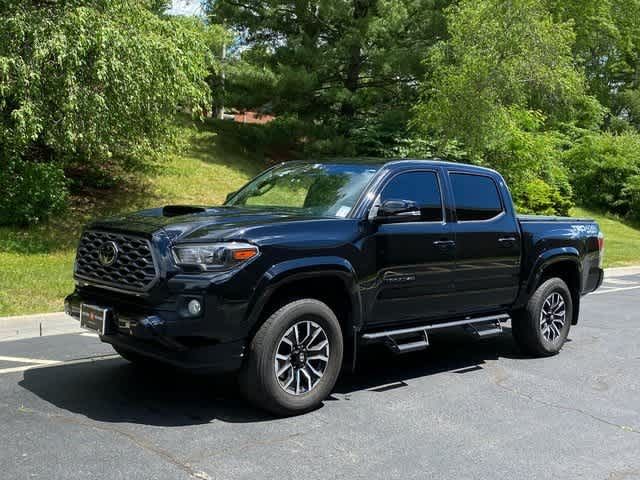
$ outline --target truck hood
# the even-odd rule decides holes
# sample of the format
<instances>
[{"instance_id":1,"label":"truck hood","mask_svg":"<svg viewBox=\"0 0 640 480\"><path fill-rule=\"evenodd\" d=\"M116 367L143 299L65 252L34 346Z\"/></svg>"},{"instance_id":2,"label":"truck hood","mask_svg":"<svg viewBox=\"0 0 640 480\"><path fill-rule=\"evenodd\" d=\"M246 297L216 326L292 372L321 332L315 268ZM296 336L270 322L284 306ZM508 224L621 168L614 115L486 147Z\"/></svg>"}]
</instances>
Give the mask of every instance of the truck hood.
<instances>
[{"instance_id":1,"label":"truck hood","mask_svg":"<svg viewBox=\"0 0 640 480\"><path fill-rule=\"evenodd\" d=\"M178 241L184 242L219 241L243 239L250 240L249 232L258 227L265 227L278 225L283 223L296 222L308 220L330 220L332 217L321 217L309 215L296 209L265 208L217 207L174 205L145 210L129 214L96 220L90 224L88 228L94 228L128 232L134 232L150 235L163 230L173 242Z\"/></svg>"}]
</instances>

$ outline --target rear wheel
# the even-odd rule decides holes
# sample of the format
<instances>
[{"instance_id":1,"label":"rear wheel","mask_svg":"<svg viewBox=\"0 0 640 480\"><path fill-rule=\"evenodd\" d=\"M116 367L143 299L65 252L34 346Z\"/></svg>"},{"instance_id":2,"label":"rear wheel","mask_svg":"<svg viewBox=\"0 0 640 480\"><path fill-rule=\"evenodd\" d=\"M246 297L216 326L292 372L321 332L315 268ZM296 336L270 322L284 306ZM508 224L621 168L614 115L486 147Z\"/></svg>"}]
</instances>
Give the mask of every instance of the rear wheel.
<instances>
[{"instance_id":1,"label":"rear wheel","mask_svg":"<svg viewBox=\"0 0 640 480\"><path fill-rule=\"evenodd\" d=\"M512 328L513 336L517 344L525 353L535 356L549 356L558 353L563 346L569 333L573 310L573 306L571 294L565 282L559 278L551 278L542 283L536 290L529 300L525 308L512 314Z\"/></svg>"},{"instance_id":2,"label":"rear wheel","mask_svg":"<svg viewBox=\"0 0 640 480\"><path fill-rule=\"evenodd\" d=\"M343 350L343 341L340 325L333 311L324 303L314 299L303 299L289 303L272 314L260 328L252 340L240 377L241 387L250 401L259 407L277 415L293 415L305 412L317 407L330 393L334 386L342 364Z\"/></svg>"}]
</instances>

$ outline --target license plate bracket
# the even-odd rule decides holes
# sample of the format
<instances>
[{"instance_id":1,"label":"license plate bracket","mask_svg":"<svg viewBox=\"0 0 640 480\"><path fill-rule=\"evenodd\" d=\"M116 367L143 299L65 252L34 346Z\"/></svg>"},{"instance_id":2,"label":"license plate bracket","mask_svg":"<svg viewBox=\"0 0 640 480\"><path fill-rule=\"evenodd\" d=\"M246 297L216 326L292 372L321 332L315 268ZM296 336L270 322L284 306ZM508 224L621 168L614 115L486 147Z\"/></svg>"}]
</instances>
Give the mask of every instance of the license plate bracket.
<instances>
[{"instance_id":1,"label":"license plate bracket","mask_svg":"<svg viewBox=\"0 0 640 480\"><path fill-rule=\"evenodd\" d=\"M102 335L106 335L110 333L109 325L111 317L111 309L94 305L81 303L80 308L80 326L88 330L94 331Z\"/></svg>"}]
</instances>

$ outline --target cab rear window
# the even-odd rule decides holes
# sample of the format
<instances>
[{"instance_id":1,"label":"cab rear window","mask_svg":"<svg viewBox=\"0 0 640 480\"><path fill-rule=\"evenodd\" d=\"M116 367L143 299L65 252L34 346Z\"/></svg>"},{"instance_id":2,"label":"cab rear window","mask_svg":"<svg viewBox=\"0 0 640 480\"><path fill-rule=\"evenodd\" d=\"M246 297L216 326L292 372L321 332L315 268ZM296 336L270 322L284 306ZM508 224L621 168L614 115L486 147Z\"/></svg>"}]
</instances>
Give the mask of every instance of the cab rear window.
<instances>
[{"instance_id":1,"label":"cab rear window","mask_svg":"<svg viewBox=\"0 0 640 480\"><path fill-rule=\"evenodd\" d=\"M456 173L451 173L451 178L457 217L457 221L479 221L492 219L501 213L503 209L499 194L495 182L489 177L483 175Z\"/></svg>"}]
</instances>

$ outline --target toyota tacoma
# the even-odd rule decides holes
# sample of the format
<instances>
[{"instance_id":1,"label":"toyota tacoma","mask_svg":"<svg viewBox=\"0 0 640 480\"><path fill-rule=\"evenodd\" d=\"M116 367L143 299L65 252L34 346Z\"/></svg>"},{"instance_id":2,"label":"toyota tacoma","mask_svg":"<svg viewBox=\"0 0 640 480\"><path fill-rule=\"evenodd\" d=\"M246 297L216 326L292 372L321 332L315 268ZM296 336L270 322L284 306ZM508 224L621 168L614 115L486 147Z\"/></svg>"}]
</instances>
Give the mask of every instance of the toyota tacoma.
<instances>
[{"instance_id":1,"label":"toyota tacoma","mask_svg":"<svg viewBox=\"0 0 640 480\"><path fill-rule=\"evenodd\" d=\"M277 415L291 415L314 409L331 393L343 365L354 368L361 346L379 341L398 354L427 348L432 331L459 327L478 337L498 335L509 318L515 343L530 356L550 356L560 351L572 325L577 325L581 297L601 286L604 238L595 222L587 219L516 215L506 183L498 172L485 168L436 160L358 160L289 162L268 169L237 191L229 194L223 206L172 205L94 221L85 227L80 239L74 268L75 290L65 299L65 311L108 343L125 359L143 365L158 361L203 372L236 372L242 389L253 403Z\"/></svg>"}]
</instances>

